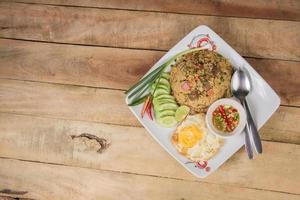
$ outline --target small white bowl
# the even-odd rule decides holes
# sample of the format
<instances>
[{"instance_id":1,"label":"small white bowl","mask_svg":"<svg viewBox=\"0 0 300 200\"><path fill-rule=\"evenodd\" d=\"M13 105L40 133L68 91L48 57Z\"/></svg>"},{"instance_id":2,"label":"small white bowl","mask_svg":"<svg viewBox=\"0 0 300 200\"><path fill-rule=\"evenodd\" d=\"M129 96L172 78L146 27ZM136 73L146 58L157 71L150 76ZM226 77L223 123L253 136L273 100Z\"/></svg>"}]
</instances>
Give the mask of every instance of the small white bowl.
<instances>
[{"instance_id":1,"label":"small white bowl","mask_svg":"<svg viewBox=\"0 0 300 200\"><path fill-rule=\"evenodd\" d=\"M231 137L242 132L243 131L246 124L246 119L247 119L245 111L242 105L236 100L232 98L224 98L216 101L212 104L210 106L206 114L206 124L209 130L214 134L218 136L224 137L226 138ZM230 105L237 109L238 112L240 117L238 126L230 133L225 133L215 128L212 121L212 114L219 105Z\"/></svg>"}]
</instances>

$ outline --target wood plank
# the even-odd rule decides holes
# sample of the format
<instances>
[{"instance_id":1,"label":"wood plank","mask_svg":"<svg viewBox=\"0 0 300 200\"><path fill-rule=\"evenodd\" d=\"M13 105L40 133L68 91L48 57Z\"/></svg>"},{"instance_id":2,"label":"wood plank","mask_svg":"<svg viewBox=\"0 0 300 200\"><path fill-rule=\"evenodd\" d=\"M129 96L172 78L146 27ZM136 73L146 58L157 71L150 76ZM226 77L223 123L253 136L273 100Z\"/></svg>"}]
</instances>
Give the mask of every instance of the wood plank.
<instances>
[{"instance_id":1,"label":"wood plank","mask_svg":"<svg viewBox=\"0 0 300 200\"><path fill-rule=\"evenodd\" d=\"M300 133L299 129L300 127L298 122L300 121L300 109L298 108L281 106L272 116L269 120L260 130L260 134L264 140L273 141L278 141L282 142L300 144Z\"/></svg>"},{"instance_id":2,"label":"wood plank","mask_svg":"<svg viewBox=\"0 0 300 200\"><path fill-rule=\"evenodd\" d=\"M120 49L114 48L92 47L34 42L0 39L0 57L1 61L0 70L0 77L5 78L58 83L80 85L118 89L127 89L146 73L149 69L165 52L144 50Z\"/></svg>"},{"instance_id":3,"label":"wood plank","mask_svg":"<svg viewBox=\"0 0 300 200\"><path fill-rule=\"evenodd\" d=\"M139 124L135 117L130 112L125 103L125 96L123 91L117 91L113 90L79 87L68 85L57 85L18 81L6 80L0 79L0 110L3 112L9 112L27 114L31 114L52 117L59 117L67 119L85 120L92 121L118 124L131 125L137 126Z\"/></svg>"},{"instance_id":4,"label":"wood plank","mask_svg":"<svg viewBox=\"0 0 300 200\"><path fill-rule=\"evenodd\" d=\"M205 199L209 200L218 199L230 199L237 200L247 196L248 200L271 199L287 199L294 200L299 199L298 195L268 191L233 187L225 185L202 183L191 181L169 179L167 178L154 177L95 170L90 170L70 167L20 161L4 159L0 159L1 163L0 176L1 180L0 184L0 188L9 188L27 191L27 193L21 197L26 197L38 199L92 199L104 199L108 200L121 199L125 200L154 199L187 199L191 200L200 199Z\"/></svg>"},{"instance_id":5,"label":"wood plank","mask_svg":"<svg viewBox=\"0 0 300 200\"><path fill-rule=\"evenodd\" d=\"M146 73L146 72L165 52L145 50L119 49L114 48L92 47L34 42L0 39L0 56L1 60L0 73L0 78L4 78L68 84L91 86L118 89L127 89ZM246 58L249 63L258 71L275 90L280 95L282 104L300 106L300 80L297 75L300 73L300 62L284 61L278 60L262 59Z\"/></svg>"},{"instance_id":6,"label":"wood plank","mask_svg":"<svg viewBox=\"0 0 300 200\"><path fill-rule=\"evenodd\" d=\"M280 96L282 104L294 105L298 106L300 105L298 100L300 97L300 80L298 74L300 74L300 62L286 62L274 60L262 59L247 59L251 65L270 85L278 94Z\"/></svg>"},{"instance_id":7,"label":"wood plank","mask_svg":"<svg viewBox=\"0 0 300 200\"><path fill-rule=\"evenodd\" d=\"M34 199L24 198L17 198L6 196L0 196L0 200L32 200Z\"/></svg>"},{"instance_id":8,"label":"wood plank","mask_svg":"<svg viewBox=\"0 0 300 200\"><path fill-rule=\"evenodd\" d=\"M123 91L112 90L82 87L67 85L57 85L52 84L0 79L0 112L5 112L57 118L88 121L108 123L135 126L141 126L137 120L127 107L124 100L125 98ZM300 143L298 122L300 118L300 109L291 107L280 107L262 131L267 136L262 135L263 138L278 141L296 143Z\"/></svg>"},{"instance_id":9,"label":"wood plank","mask_svg":"<svg viewBox=\"0 0 300 200\"><path fill-rule=\"evenodd\" d=\"M122 126L54 119L7 114L0 114L0 156L25 160L30 160L98 169L143 174L189 180L198 180L190 174L160 147L143 128L135 127L126 127ZM300 163L298 157L300 153L300 147L299 145L264 142L264 155L256 157L254 163L248 160L243 149L236 154L215 173L205 179L205 182L221 184L228 184L241 187L258 188L293 193L300 193L298 189L300 177L298 170ZM72 139L72 135L79 135L83 133L88 133L104 139L112 144L101 154L96 152L100 145L95 145L95 141L86 139ZM289 170L282 170L283 166L288 166ZM277 184L279 179L282 184ZM293 160L293 166L289 163Z\"/></svg>"},{"instance_id":10,"label":"wood plank","mask_svg":"<svg viewBox=\"0 0 300 200\"><path fill-rule=\"evenodd\" d=\"M167 50L175 44L184 36L198 25L207 24L244 56L269 58L300 61L299 36L300 22L272 20L264 20L207 16L203 16L131 11L91 8L71 7L53 6L9 3L2 2L0 5L0 37L18 38L22 39L81 44L137 48Z\"/></svg>"},{"instance_id":11,"label":"wood plank","mask_svg":"<svg viewBox=\"0 0 300 200\"><path fill-rule=\"evenodd\" d=\"M0 196L0 200L16 200L16 198L5 196ZM25 199L20 199L23 200Z\"/></svg>"},{"instance_id":12,"label":"wood plank","mask_svg":"<svg viewBox=\"0 0 300 200\"><path fill-rule=\"evenodd\" d=\"M207 0L198 1L188 0L183 1L177 0L150 0L146 1L130 0L125 1L113 0L108 1L102 0L83 0L79 1L67 0L23 0L20 2L37 3L59 5L65 5L82 6L104 8L111 8L124 9L148 11L171 12L179 13L200 14L222 16L248 17L255 18L279 19L292 20L300 20L300 2L296 0L275 1L277 0L258 0L246 1L224 0L215 1Z\"/></svg>"}]
</instances>

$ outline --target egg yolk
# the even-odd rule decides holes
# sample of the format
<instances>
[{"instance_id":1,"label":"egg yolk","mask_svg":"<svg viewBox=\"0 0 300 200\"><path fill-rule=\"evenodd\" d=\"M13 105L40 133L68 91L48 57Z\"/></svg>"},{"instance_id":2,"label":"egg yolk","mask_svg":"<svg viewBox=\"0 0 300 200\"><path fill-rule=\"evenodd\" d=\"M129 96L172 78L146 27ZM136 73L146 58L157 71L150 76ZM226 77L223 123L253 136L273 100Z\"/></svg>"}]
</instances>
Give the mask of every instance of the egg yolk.
<instances>
[{"instance_id":1,"label":"egg yolk","mask_svg":"<svg viewBox=\"0 0 300 200\"><path fill-rule=\"evenodd\" d=\"M178 142L184 146L184 147L189 148L193 147L198 141L202 139L203 135L203 134L196 125L191 125L193 126L184 127L180 132L178 135Z\"/></svg>"}]
</instances>

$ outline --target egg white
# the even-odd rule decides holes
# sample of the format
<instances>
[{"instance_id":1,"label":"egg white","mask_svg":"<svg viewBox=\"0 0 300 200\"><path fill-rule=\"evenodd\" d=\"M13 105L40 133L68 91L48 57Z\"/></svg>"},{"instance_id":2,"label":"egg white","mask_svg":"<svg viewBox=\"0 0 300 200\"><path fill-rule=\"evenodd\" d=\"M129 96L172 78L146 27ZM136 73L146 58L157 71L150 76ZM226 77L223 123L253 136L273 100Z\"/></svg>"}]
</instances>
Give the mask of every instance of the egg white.
<instances>
[{"instance_id":1,"label":"egg white","mask_svg":"<svg viewBox=\"0 0 300 200\"><path fill-rule=\"evenodd\" d=\"M214 156L219 150L223 145L223 139L209 132L209 131L206 127L204 114L198 114L194 115L190 115L177 127L172 138L172 141L177 150L182 154L189 158L190 160L195 161L201 161L208 160ZM191 125L195 125L201 132L202 138L199 139L196 144L192 147L187 149L181 144L179 142L177 138L183 128L193 126Z\"/></svg>"}]
</instances>

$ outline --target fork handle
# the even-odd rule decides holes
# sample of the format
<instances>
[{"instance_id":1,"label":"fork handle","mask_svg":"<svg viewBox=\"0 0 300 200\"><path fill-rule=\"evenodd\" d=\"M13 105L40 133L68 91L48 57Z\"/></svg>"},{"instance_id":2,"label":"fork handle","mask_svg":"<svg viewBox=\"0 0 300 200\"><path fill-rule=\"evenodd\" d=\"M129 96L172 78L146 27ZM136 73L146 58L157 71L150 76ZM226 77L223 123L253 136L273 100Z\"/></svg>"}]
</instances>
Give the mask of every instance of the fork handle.
<instances>
[{"instance_id":1,"label":"fork handle","mask_svg":"<svg viewBox=\"0 0 300 200\"><path fill-rule=\"evenodd\" d=\"M249 129L250 136L252 137L255 148L257 153L261 154L262 152L262 147L261 140L259 135L258 130L251 115L249 107L247 103L247 100L244 101L244 106L247 113L247 122Z\"/></svg>"}]
</instances>

